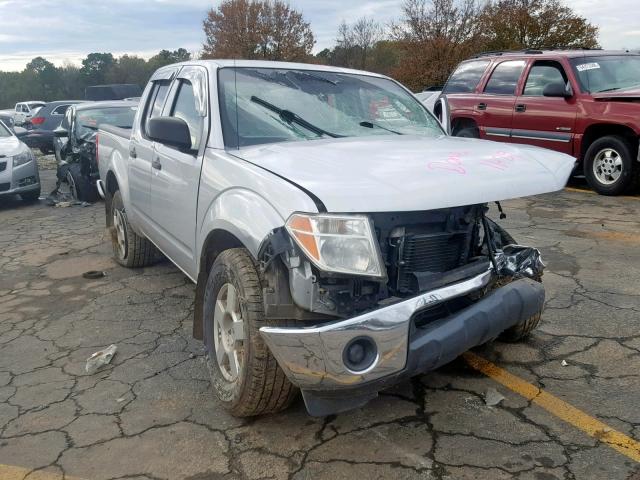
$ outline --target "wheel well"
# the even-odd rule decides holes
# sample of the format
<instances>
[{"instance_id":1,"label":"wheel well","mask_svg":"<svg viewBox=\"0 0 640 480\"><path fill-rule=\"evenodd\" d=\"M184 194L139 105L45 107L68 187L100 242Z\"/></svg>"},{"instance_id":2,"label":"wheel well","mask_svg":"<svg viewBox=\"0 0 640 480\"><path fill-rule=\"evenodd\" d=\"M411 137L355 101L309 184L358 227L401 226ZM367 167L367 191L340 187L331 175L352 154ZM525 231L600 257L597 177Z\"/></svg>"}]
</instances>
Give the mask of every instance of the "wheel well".
<instances>
[{"instance_id":1,"label":"wheel well","mask_svg":"<svg viewBox=\"0 0 640 480\"><path fill-rule=\"evenodd\" d=\"M599 138L609 135L614 135L621 136L629 140L632 144L633 148L636 148L638 144L637 140L638 136L632 129L623 125L613 124L595 124L589 126L585 131L582 140L580 156L580 159L583 159L588 149L593 142Z\"/></svg>"},{"instance_id":2,"label":"wheel well","mask_svg":"<svg viewBox=\"0 0 640 480\"><path fill-rule=\"evenodd\" d=\"M109 194L112 195L118 190L119 190L119 186L115 175L111 170L107 174L106 185L106 189Z\"/></svg>"},{"instance_id":3,"label":"wheel well","mask_svg":"<svg viewBox=\"0 0 640 480\"><path fill-rule=\"evenodd\" d=\"M472 119L463 117L454 119L451 126L453 134L457 133L460 130L467 128L478 128L477 123Z\"/></svg>"},{"instance_id":4,"label":"wheel well","mask_svg":"<svg viewBox=\"0 0 640 480\"><path fill-rule=\"evenodd\" d=\"M228 249L233 248L244 247L241 241L232 234L224 230L217 229L209 233L203 245L200 261L199 269L196 286L195 305L194 311L193 334L194 338L203 340L203 307L205 288L207 282L208 274L215 260L219 254Z\"/></svg>"}]
</instances>

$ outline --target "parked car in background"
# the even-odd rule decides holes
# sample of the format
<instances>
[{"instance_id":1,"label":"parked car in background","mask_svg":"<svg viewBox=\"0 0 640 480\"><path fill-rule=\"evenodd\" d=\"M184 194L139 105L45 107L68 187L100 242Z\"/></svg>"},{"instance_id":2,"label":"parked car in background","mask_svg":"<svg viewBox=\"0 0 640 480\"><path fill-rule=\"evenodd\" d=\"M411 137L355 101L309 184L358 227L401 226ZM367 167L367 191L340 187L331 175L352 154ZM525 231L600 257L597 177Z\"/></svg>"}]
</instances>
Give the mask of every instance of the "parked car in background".
<instances>
[{"instance_id":1,"label":"parked car in background","mask_svg":"<svg viewBox=\"0 0 640 480\"><path fill-rule=\"evenodd\" d=\"M443 90L450 106L453 135L489 139L496 141L540 146L571 155L575 157L590 186L601 195L616 195L637 187L640 176L640 167L638 155L640 136L640 53L594 50L525 50L514 52L494 52L477 56L460 64L452 74Z\"/></svg>"},{"instance_id":2,"label":"parked car in background","mask_svg":"<svg viewBox=\"0 0 640 480\"><path fill-rule=\"evenodd\" d=\"M4 123L5 126L11 129L13 129L14 125L14 111L12 110L2 110L4 111L0 111L0 121Z\"/></svg>"},{"instance_id":3,"label":"parked car in background","mask_svg":"<svg viewBox=\"0 0 640 480\"><path fill-rule=\"evenodd\" d=\"M75 104L82 102L78 100L64 100L51 102L42 107L30 121L32 127L22 139L30 148L37 148L44 154L49 154L54 152L53 131L60 125L69 106Z\"/></svg>"},{"instance_id":4,"label":"parked car in background","mask_svg":"<svg viewBox=\"0 0 640 480\"><path fill-rule=\"evenodd\" d=\"M14 114L14 124L20 126L25 124L29 122L32 117L46 104L46 102L38 101L30 101L26 102L20 102L15 105Z\"/></svg>"},{"instance_id":5,"label":"parked car in background","mask_svg":"<svg viewBox=\"0 0 640 480\"><path fill-rule=\"evenodd\" d=\"M4 123L0 121L0 196L19 194L24 201L34 201L39 198L41 191L40 181L37 161L29 147L19 140L12 131Z\"/></svg>"},{"instance_id":6,"label":"parked car in background","mask_svg":"<svg viewBox=\"0 0 640 480\"><path fill-rule=\"evenodd\" d=\"M120 100L135 97L140 97L142 91L139 85L135 84L111 84L107 85L98 85L86 87L85 92L85 99L91 101Z\"/></svg>"},{"instance_id":7,"label":"parked car in background","mask_svg":"<svg viewBox=\"0 0 640 480\"><path fill-rule=\"evenodd\" d=\"M252 416L284 409L301 389L309 413L327 415L361 406L393 383L446 364L468 349L500 336L513 341L525 338L538 324L544 301L539 253L535 248L518 246L510 235L484 215L490 202L563 189L575 162L572 157L540 148L512 146L447 136L433 115L405 87L383 75L334 67L277 62L223 60L191 62L164 67L152 75L132 130L105 125L99 130L99 190L105 197L106 220L116 261L127 267L146 267L165 254L196 284L194 337L204 340L213 389L222 405L236 416Z\"/></svg>"},{"instance_id":8,"label":"parked car in background","mask_svg":"<svg viewBox=\"0 0 640 480\"><path fill-rule=\"evenodd\" d=\"M430 87L421 92L415 94L416 97L426 106L429 111L434 112L435 105L442 92L442 86L436 86L434 87Z\"/></svg>"},{"instance_id":9,"label":"parked car in background","mask_svg":"<svg viewBox=\"0 0 640 480\"><path fill-rule=\"evenodd\" d=\"M96 181L99 175L96 160L96 135L99 128L104 124L108 124L122 128L131 128L138 104L134 102L115 101L111 102L91 102L70 104L60 125L54 130L56 154L58 162L57 172L58 180L68 183L74 199L91 202L97 199Z\"/></svg>"}]
</instances>

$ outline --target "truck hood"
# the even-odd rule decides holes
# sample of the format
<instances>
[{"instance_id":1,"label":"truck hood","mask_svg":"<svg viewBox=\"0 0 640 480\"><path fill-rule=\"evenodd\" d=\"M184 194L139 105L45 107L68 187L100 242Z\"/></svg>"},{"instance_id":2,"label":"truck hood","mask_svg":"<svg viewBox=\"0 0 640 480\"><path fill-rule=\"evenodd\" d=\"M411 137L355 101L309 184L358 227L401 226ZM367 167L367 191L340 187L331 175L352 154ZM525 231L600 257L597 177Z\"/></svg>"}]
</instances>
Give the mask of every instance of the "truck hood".
<instances>
[{"instance_id":1,"label":"truck hood","mask_svg":"<svg viewBox=\"0 0 640 480\"><path fill-rule=\"evenodd\" d=\"M564 187L575 164L575 159L567 155L535 147L519 146L480 140L444 136L436 138L387 135L376 137L357 137L272 144L240 149L234 155L270 171L300 186L320 199L329 212L366 212L427 210L496 201L556 191Z\"/></svg>"}]
</instances>

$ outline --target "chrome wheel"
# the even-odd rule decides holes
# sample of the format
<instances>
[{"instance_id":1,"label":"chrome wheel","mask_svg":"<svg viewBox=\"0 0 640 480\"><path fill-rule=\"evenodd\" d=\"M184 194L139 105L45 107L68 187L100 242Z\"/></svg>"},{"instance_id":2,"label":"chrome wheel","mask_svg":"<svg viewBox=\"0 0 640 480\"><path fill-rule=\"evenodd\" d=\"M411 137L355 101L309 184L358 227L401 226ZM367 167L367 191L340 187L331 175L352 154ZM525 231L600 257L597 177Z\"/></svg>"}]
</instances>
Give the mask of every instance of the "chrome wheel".
<instances>
[{"instance_id":1,"label":"chrome wheel","mask_svg":"<svg viewBox=\"0 0 640 480\"><path fill-rule=\"evenodd\" d=\"M599 182L605 185L610 185L618 181L622 173L623 163L621 155L615 150L611 148L606 148L601 150L595 155L593 163L593 171L594 175Z\"/></svg>"},{"instance_id":2,"label":"chrome wheel","mask_svg":"<svg viewBox=\"0 0 640 480\"><path fill-rule=\"evenodd\" d=\"M78 199L77 187L74 179L73 176L69 170L67 173L67 182L69 186L70 192L74 200Z\"/></svg>"},{"instance_id":3,"label":"chrome wheel","mask_svg":"<svg viewBox=\"0 0 640 480\"><path fill-rule=\"evenodd\" d=\"M213 326L214 346L217 363L224 378L231 382L238 379L242 367L244 344L244 321L242 317L237 291L231 283L225 283L221 288L217 296L214 313Z\"/></svg>"},{"instance_id":4,"label":"chrome wheel","mask_svg":"<svg viewBox=\"0 0 640 480\"><path fill-rule=\"evenodd\" d=\"M115 230L116 235L115 239L117 242L118 252L121 259L126 258L126 238L125 221L123 217L123 213L117 209L113 209L113 223Z\"/></svg>"}]
</instances>

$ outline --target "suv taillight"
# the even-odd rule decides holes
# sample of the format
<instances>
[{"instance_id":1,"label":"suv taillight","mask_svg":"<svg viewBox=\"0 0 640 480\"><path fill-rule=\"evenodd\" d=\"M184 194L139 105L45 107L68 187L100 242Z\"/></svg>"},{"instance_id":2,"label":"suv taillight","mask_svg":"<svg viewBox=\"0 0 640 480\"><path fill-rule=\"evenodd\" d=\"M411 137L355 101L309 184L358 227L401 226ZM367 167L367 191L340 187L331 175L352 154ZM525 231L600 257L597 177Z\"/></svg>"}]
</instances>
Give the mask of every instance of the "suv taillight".
<instances>
[{"instance_id":1,"label":"suv taillight","mask_svg":"<svg viewBox=\"0 0 640 480\"><path fill-rule=\"evenodd\" d=\"M40 125L44 123L45 122L45 118L43 117L35 117L31 119L32 126L33 125Z\"/></svg>"}]
</instances>

